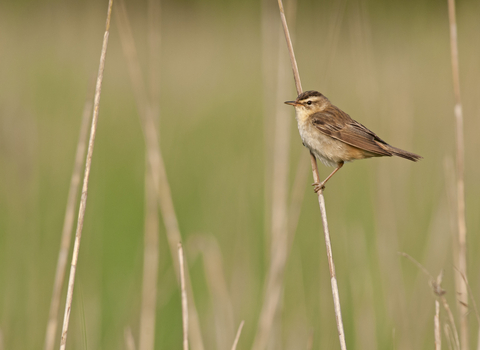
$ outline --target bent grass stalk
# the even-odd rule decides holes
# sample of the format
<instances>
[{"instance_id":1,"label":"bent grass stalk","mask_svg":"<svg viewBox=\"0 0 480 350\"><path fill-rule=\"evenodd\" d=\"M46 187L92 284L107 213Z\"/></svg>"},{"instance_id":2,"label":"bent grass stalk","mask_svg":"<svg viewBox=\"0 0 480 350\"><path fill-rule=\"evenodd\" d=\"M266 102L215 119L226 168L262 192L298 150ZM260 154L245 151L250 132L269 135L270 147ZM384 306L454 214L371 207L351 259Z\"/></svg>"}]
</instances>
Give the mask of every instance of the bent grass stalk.
<instances>
[{"instance_id":1,"label":"bent grass stalk","mask_svg":"<svg viewBox=\"0 0 480 350\"><path fill-rule=\"evenodd\" d=\"M60 350L64 350L66 346L66 342L68 331L69 321L73 297L76 269L80 246L85 213L88 189L88 184L91 167L99 110L99 106L105 65L106 53L108 44L110 24L113 0L109 0L107 15L106 26L101 53L95 93L93 115L89 142L81 197L73 252L67 294L65 311L60 346Z\"/></svg>"},{"instance_id":2,"label":"bent grass stalk","mask_svg":"<svg viewBox=\"0 0 480 350\"><path fill-rule=\"evenodd\" d=\"M329 232L325 203L323 193L323 189L317 192L324 231L324 235L331 280L332 293L333 297L337 328L340 342L341 349L346 350L346 346L343 323L341 313L340 301L336 277ZM289 32L283 7L282 0L278 0L279 7L282 24L284 29L287 46L289 50L290 57L297 93L298 94L302 93L302 88L299 74L292 43ZM311 161L312 171L315 183L320 183L320 179L315 156L311 152Z\"/></svg>"}]
</instances>

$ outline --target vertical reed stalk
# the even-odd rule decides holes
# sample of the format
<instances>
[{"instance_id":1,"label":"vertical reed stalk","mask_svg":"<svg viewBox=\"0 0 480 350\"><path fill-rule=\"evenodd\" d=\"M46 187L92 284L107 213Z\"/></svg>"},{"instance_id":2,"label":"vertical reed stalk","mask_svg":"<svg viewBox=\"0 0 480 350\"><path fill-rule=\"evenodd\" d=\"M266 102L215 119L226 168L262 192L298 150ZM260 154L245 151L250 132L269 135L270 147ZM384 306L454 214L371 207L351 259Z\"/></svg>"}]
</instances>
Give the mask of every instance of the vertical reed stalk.
<instances>
[{"instance_id":1,"label":"vertical reed stalk","mask_svg":"<svg viewBox=\"0 0 480 350\"><path fill-rule=\"evenodd\" d=\"M183 350L189 350L188 341L188 307L186 290L185 285L185 277L184 260L182 244L178 242L178 253L180 272L181 295L182 307L183 342Z\"/></svg>"},{"instance_id":2,"label":"vertical reed stalk","mask_svg":"<svg viewBox=\"0 0 480 350\"><path fill-rule=\"evenodd\" d=\"M477 320L477 324L479 328L479 330L477 342L477 350L480 350L480 315L474 296L474 294L468 281L465 275L463 274L457 269L457 271L461 276L467 287L469 295L473 308L473 310Z\"/></svg>"},{"instance_id":3,"label":"vertical reed stalk","mask_svg":"<svg viewBox=\"0 0 480 350\"><path fill-rule=\"evenodd\" d=\"M158 205L155 193L154 175L152 169L149 165L148 156L145 159L145 208L144 231L144 256L142 286L142 302L140 316L139 350L153 350L155 342L155 332L159 259L159 228ZM149 29L148 33L149 59L149 75L150 79L149 90L150 111L152 115L152 119L158 119L159 111L158 95L159 85L157 68L158 64L158 53L159 49L158 45L160 37L159 31L158 0L149 0L148 5L148 15Z\"/></svg>"},{"instance_id":4,"label":"vertical reed stalk","mask_svg":"<svg viewBox=\"0 0 480 350\"><path fill-rule=\"evenodd\" d=\"M289 230L287 205L288 197L289 151L290 145L290 121L288 117L288 111L284 108L280 108L275 112L274 127L274 143L271 156L273 164L272 179L268 181L272 184L271 213L270 262L265 286L264 295L257 333L252 349L261 350L266 348L272 335L272 330L275 316L279 309L283 288L284 272L289 250ZM288 64L282 54L278 60L277 75L276 106L282 106L282 96L288 93L287 77L284 70Z\"/></svg>"},{"instance_id":5,"label":"vertical reed stalk","mask_svg":"<svg viewBox=\"0 0 480 350\"><path fill-rule=\"evenodd\" d=\"M331 283L335 314L341 349L346 350L346 346L343 323L341 313L341 309L337 283L331 245L326 212L325 203L322 189L317 193L324 231L324 235L331 279ZM302 92L302 88L299 74L292 43L289 32L283 7L282 0L278 0L279 7L282 24L284 29L287 46L289 50L295 83L298 95ZM316 159L314 155L311 152L311 163L314 180L315 183L320 183Z\"/></svg>"},{"instance_id":6,"label":"vertical reed stalk","mask_svg":"<svg viewBox=\"0 0 480 350\"><path fill-rule=\"evenodd\" d=\"M450 35L451 59L452 67L453 85L455 101L454 113L455 117L456 147L456 190L458 242L459 247L457 264L458 268L463 275L467 276L467 253L465 207L464 174L464 147L463 114L460 90L459 71L457 31L455 8L455 0L448 0L448 4ZM460 320L460 327L461 349L465 350L469 349L469 339L468 320L467 316L468 312L468 292L466 284L459 274L455 274L456 289L459 300L458 309Z\"/></svg>"},{"instance_id":7,"label":"vertical reed stalk","mask_svg":"<svg viewBox=\"0 0 480 350\"><path fill-rule=\"evenodd\" d=\"M78 191L80 183L82 166L86 148L86 143L90 114L92 110L92 102L89 96L84 107L75 158L74 167L71 178L61 238L60 248L58 257L50 306L49 314L49 318L47 326L44 346L44 350L52 350L54 347L57 329L59 311L62 287L64 282L68 255L71 243L72 231L74 223L74 213L78 195Z\"/></svg>"},{"instance_id":8,"label":"vertical reed stalk","mask_svg":"<svg viewBox=\"0 0 480 350\"><path fill-rule=\"evenodd\" d=\"M90 137L87 154L82 192L80 203L73 253L68 286L64 319L60 346L60 350L64 350L66 346L66 342L73 296L76 270L80 246L85 213L88 189L88 183L91 167L97 125L98 119L101 90L105 65L106 54L108 43L111 16L113 0L109 0L105 32L103 42L98 73L95 93L93 115L91 127Z\"/></svg>"},{"instance_id":9,"label":"vertical reed stalk","mask_svg":"<svg viewBox=\"0 0 480 350\"><path fill-rule=\"evenodd\" d=\"M435 346L435 350L441 350L441 336L440 315L440 304L438 300L436 300L435 303L435 308L436 312L434 318L434 332Z\"/></svg>"},{"instance_id":10,"label":"vertical reed stalk","mask_svg":"<svg viewBox=\"0 0 480 350\"><path fill-rule=\"evenodd\" d=\"M441 285L443 277L443 270L435 280L427 269L411 256L404 252L400 252L401 255L407 258L417 266L425 275L429 277L430 286L431 286L434 293L440 300L447 314L451 326L445 325L445 331L447 338L453 344L449 347L456 350L460 350L460 342L453 315L447 301L445 297L445 290L442 289Z\"/></svg>"},{"instance_id":11,"label":"vertical reed stalk","mask_svg":"<svg viewBox=\"0 0 480 350\"><path fill-rule=\"evenodd\" d=\"M134 337L133 336L132 332L131 327L126 327L124 330L124 337L126 350L136 350Z\"/></svg>"},{"instance_id":12,"label":"vertical reed stalk","mask_svg":"<svg viewBox=\"0 0 480 350\"><path fill-rule=\"evenodd\" d=\"M225 276L223 259L220 248L214 236L210 234L197 237L193 237L189 239L189 245L199 249L203 257L204 271L207 284L213 304L215 334L217 342L217 349L228 349L235 335L235 330L232 301Z\"/></svg>"},{"instance_id":13,"label":"vertical reed stalk","mask_svg":"<svg viewBox=\"0 0 480 350\"><path fill-rule=\"evenodd\" d=\"M139 350L154 350L157 295L158 267L159 263L159 226L158 209L152 172L148 164L148 160L146 160L145 173L145 208L144 231L144 250L143 265L142 288L142 296L140 317L139 338Z\"/></svg>"},{"instance_id":14,"label":"vertical reed stalk","mask_svg":"<svg viewBox=\"0 0 480 350\"><path fill-rule=\"evenodd\" d=\"M181 240L181 236L173 202L172 196L160 147L158 132L152 114L152 108L149 103L147 96L145 84L143 80L140 66L130 25L124 2L120 1L117 13L119 23L118 27L122 46L127 62L133 88L134 95L139 113L140 122L145 139L146 144L148 164L151 168L152 174L154 179L153 183L159 208L165 225L167 238L174 268L178 277L180 274L180 267L177 257L177 245ZM203 342L197 313L189 280L188 269L186 272L186 280L187 296L190 307L189 319L190 321L190 330L189 334L194 350L204 350Z\"/></svg>"}]
</instances>

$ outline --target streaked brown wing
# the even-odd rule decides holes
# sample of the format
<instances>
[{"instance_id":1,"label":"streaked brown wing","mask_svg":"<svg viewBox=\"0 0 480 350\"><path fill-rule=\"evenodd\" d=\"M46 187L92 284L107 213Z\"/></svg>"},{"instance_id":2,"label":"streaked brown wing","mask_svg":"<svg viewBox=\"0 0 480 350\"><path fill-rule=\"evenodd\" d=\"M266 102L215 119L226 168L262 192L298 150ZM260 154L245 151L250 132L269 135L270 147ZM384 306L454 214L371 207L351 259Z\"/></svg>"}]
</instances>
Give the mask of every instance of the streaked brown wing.
<instances>
[{"instance_id":1,"label":"streaked brown wing","mask_svg":"<svg viewBox=\"0 0 480 350\"><path fill-rule=\"evenodd\" d=\"M387 143L381 139L374 133L364 126L354 120L347 114L331 104L325 111L315 113L312 117L312 123L319 131L338 140L355 147L377 154L385 156L392 156L392 153L381 146L381 144L387 145Z\"/></svg>"}]
</instances>

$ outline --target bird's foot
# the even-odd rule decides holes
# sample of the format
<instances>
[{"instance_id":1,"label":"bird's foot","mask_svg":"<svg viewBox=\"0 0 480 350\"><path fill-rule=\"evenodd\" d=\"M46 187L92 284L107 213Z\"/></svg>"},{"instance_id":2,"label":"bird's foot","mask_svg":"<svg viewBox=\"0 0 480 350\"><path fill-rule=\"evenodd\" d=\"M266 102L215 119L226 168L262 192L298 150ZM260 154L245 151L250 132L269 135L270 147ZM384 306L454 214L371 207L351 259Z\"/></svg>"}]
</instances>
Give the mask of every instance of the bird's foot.
<instances>
[{"instance_id":1,"label":"bird's foot","mask_svg":"<svg viewBox=\"0 0 480 350\"><path fill-rule=\"evenodd\" d=\"M314 186L314 192L317 193L320 191L323 191L325 188L324 182L320 183L313 183L312 186Z\"/></svg>"}]
</instances>

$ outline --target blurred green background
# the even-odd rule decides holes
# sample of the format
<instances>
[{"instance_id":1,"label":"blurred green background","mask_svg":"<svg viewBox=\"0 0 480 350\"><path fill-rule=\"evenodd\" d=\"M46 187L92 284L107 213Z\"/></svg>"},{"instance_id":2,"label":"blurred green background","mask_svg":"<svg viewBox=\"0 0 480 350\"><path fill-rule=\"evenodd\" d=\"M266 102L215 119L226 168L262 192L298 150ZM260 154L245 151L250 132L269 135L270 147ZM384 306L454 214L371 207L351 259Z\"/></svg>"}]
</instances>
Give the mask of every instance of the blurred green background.
<instances>
[{"instance_id":1,"label":"blurred green background","mask_svg":"<svg viewBox=\"0 0 480 350\"><path fill-rule=\"evenodd\" d=\"M422 155L425 159L416 164L400 159L375 159L348 164L330 181L325 193L348 349L433 349L434 298L425 275L396 252L403 251L413 256L435 275L445 268L444 286L452 309L456 307L451 237L455 231L451 168L454 163L454 104L450 61L447 1L298 1L294 43L304 90L321 90L331 101L393 145ZM158 67L160 115L159 128L162 149L185 250L206 349L220 349L216 336L226 331L214 322L216 301L210 293L204 264L195 242L207 236L218 244L235 326L246 320L238 349L250 349L256 332L270 256L271 159L273 115L277 109L288 108L291 134L289 182L292 188L299 161L309 175L302 179L305 195L286 266L281 308L275 319L274 338L269 349L306 349L310 338L314 349L337 349L338 345L328 268L317 200L310 186L309 162L297 132L292 108L275 102L278 56L286 55L276 1L162 1ZM83 107L96 74L104 30L107 2L7 1L0 5L0 326L2 349L40 349L43 343L65 208ZM113 16L85 221L67 348L72 349L125 349L124 329L131 326L134 337L138 339L143 255L144 185L145 157L144 142L125 58L120 43L117 18ZM461 84L465 120L468 274L475 299L480 303L479 178L480 82L480 3L461 0L457 7ZM161 223L156 340L156 349L181 349L181 302L164 227ZM152 78L148 63L148 2L126 3L145 79ZM284 68L289 86L281 101L294 99L296 95L289 65ZM472 344L476 345L478 328L474 314L469 315ZM319 164L321 178L332 171Z\"/></svg>"}]
</instances>

